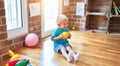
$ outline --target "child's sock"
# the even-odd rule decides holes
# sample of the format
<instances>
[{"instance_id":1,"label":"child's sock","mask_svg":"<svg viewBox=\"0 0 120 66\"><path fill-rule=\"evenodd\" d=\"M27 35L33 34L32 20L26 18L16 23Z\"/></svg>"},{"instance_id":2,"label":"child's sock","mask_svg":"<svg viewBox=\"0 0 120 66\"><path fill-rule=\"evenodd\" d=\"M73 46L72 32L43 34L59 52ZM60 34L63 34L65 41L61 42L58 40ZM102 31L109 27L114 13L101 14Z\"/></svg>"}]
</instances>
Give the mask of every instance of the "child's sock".
<instances>
[{"instance_id":1,"label":"child's sock","mask_svg":"<svg viewBox=\"0 0 120 66\"><path fill-rule=\"evenodd\" d=\"M80 54L79 51L76 55L74 52L73 57L74 57L74 61L79 61L79 56Z\"/></svg>"},{"instance_id":2,"label":"child's sock","mask_svg":"<svg viewBox=\"0 0 120 66\"><path fill-rule=\"evenodd\" d=\"M73 61L72 60L73 55L73 51L71 51L68 53L67 60L69 62Z\"/></svg>"}]
</instances>

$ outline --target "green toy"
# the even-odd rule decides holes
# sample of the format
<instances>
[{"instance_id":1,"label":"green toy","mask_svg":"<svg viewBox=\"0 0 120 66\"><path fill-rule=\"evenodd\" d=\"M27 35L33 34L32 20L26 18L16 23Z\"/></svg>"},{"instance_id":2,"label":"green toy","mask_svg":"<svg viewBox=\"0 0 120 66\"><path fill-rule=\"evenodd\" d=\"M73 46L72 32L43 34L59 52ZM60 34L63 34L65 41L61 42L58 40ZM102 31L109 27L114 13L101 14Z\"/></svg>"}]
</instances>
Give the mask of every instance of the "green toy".
<instances>
[{"instance_id":1,"label":"green toy","mask_svg":"<svg viewBox=\"0 0 120 66\"><path fill-rule=\"evenodd\" d=\"M29 63L29 59L25 59L27 60L22 60L18 62L17 62L15 66L25 66Z\"/></svg>"}]
</instances>

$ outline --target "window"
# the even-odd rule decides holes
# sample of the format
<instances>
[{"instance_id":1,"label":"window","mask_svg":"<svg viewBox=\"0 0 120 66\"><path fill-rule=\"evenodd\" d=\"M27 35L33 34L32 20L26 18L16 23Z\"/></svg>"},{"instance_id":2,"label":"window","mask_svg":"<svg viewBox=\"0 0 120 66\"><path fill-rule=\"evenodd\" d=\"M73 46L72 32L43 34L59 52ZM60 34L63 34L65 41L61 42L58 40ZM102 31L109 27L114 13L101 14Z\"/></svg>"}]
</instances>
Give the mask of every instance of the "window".
<instances>
[{"instance_id":1,"label":"window","mask_svg":"<svg viewBox=\"0 0 120 66\"><path fill-rule=\"evenodd\" d=\"M18 28L22 27L22 21L21 14L22 14L21 11L22 13L21 8L21 4L22 4L21 0L5 0L5 3L6 15L7 26L7 30L9 30Z\"/></svg>"},{"instance_id":2,"label":"window","mask_svg":"<svg viewBox=\"0 0 120 66\"><path fill-rule=\"evenodd\" d=\"M28 23L27 18L28 20L27 15L27 0L4 0L5 6L5 11L6 15L5 13L6 17L7 29L8 35L8 39L11 39L16 37L20 35L28 33L28 26L27 21Z\"/></svg>"}]
</instances>

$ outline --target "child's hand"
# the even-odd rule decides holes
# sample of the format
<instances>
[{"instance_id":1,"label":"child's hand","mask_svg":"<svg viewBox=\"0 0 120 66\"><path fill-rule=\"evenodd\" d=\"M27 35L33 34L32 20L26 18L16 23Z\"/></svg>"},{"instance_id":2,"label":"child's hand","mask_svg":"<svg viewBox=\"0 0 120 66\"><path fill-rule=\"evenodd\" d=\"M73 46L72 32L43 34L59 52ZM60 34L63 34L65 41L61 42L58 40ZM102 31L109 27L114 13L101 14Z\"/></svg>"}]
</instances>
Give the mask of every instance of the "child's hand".
<instances>
[{"instance_id":1,"label":"child's hand","mask_svg":"<svg viewBox=\"0 0 120 66\"><path fill-rule=\"evenodd\" d=\"M68 39L72 38L71 37L71 34L72 33L68 32L69 36Z\"/></svg>"},{"instance_id":2,"label":"child's hand","mask_svg":"<svg viewBox=\"0 0 120 66\"><path fill-rule=\"evenodd\" d=\"M57 37L60 39L64 39L63 35L61 34Z\"/></svg>"}]
</instances>

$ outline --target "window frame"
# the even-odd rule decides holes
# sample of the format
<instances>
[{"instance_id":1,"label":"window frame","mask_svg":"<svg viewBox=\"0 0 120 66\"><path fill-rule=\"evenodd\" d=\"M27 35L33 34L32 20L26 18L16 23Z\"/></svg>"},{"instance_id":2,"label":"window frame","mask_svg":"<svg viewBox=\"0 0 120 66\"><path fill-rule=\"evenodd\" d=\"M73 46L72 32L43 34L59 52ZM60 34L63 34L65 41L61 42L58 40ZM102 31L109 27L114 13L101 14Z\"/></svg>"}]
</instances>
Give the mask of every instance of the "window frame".
<instances>
[{"instance_id":1,"label":"window frame","mask_svg":"<svg viewBox=\"0 0 120 66\"><path fill-rule=\"evenodd\" d=\"M11 39L15 38L19 36L24 35L28 33L28 22L27 9L27 0L21 0L22 4L21 6L22 16L21 14L22 18L22 27L10 30L7 30L8 36L8 40Z\"/></svg>"}]
</instances>

